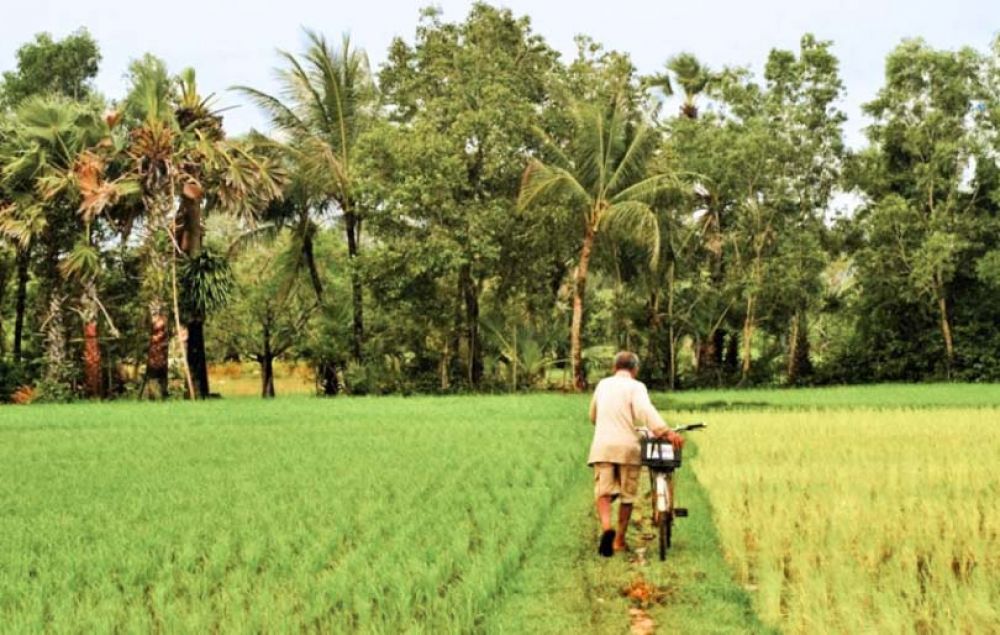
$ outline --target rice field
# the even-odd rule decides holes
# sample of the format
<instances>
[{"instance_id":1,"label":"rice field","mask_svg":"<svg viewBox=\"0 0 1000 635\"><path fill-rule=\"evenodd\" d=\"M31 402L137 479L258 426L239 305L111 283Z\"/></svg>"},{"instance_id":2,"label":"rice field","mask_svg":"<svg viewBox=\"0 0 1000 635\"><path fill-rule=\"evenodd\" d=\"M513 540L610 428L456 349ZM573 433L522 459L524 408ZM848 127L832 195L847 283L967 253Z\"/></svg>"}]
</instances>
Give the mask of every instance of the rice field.
<instances>
[{"instance_id":1,"label":"rice field","mask_svg":"<svg viewBox=\"0 0 1000 635\"><path fill-rule=\"evenodd\" d=\"M686 410L667 411L670 422L705 420L711 427L692 436L678 480L678 502L692 514L679 522L667 563L643 556L654 534L640 505L630 535L633 552L607 560L596 557L591 474L584 464L591 433L585 396L549 394L499 396L319 399L297 395L271 401L231 397L203 402L73 404L0 408L0 633L128 632L627 633L637 610L661 633L1000 633L1000 412L990 405L997 387L926 388L921 409L898 407L921 387L890 386L739 394L704 392L654 396L657 403L683 403ZM627 592L640 583L650 594L638 599Z\"/></svg>"},{"instance_id":2,"label":"rice field","mask_svg":"<svg viewBox=\"0 0 1000 635\"><path fill-rule=\"evenodd\" d=\"M497 605L548 517L548 510L573 485L586 444L585 411L578 398L528 397L520 399L316 400L45 406L3 409L0 430L0 617L3 632L270 632L278 631L451 633L473 631Z\"/></svg>"},{"instance_id":3,"label":"rice field","mask_svg":"<svg viewBox=\"0 0 1000 635\"><path fill-rule=\"evenodd\" d=\"M851 411L726 413L712 416L713 430L699 439L698 478L710 494L723 549L737 581L751 593L757 613L765 623L790 633L1000 633L1000 412L990 409L866 410Z\"/></svg>"}]
</instances>

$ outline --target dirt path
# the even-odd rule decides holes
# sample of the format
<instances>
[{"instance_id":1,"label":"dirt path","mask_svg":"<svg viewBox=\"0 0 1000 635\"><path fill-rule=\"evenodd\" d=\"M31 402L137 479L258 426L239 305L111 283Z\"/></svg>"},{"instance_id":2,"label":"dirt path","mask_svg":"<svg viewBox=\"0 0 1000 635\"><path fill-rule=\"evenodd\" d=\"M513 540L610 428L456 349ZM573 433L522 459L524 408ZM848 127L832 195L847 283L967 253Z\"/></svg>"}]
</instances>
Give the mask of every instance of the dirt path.
<instances>
[{"instance_id":1,"label":"dirt path","mask_svg":"<svg viewBox=\"0 0 1000 635\"><path fill-rule=\"evenodd\" d=\"M628 536L633 552L605 560L596 554L597 528L592 506L592 483L589 472L583 467L571 494L551 510L550 519L497 612L485 624L484 633L595 633L648 635L652 633L769 633L757 619L746 592L733 583L721 553L706 494L695 478L691 460L678 474L678 502L690 510L690 517L678 521L674 531L674 544L666 562L660 562L655 552L656 536L648 519L649 509L639 505ZM687 453L693 459L696 449Z\"/></svg>"}]
</instances>

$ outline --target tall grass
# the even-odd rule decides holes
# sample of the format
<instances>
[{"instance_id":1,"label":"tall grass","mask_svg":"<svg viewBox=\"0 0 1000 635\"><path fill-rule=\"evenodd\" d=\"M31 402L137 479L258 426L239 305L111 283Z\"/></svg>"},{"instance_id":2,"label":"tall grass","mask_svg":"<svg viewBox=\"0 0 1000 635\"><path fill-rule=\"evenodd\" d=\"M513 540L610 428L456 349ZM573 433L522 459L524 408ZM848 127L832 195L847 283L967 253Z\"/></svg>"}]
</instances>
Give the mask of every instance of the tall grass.
<instances>
[{"instance_id":1,"label":"tall grass","mask_svg":"<svg viewBox=\"0 0 1000 635\"><path fill-rule=\"evenodd\" d=\"M730 413L713 415L710 430L699 438L698 478L710 493L724 550L738 580L753 592L758 613L765 621L788 632L981 633L1000 631L1000 422L998 410L943 409L939 410L870 410L782 413Z\"/></svg>"},{"instance_id":2,"label":"tall grass","mask_svg":"<svg viewBox=\"0 0 1000 635\"><path fill-rule=\"evenodd\" d=\"M727 410L770 409L816 409L892 408L915 407L1000 407L1000 384L931 383L927 384L889 384L803 388L721 389L708 389L655 394L654 401L665 409Z\"/></svg>"}]
</instances>

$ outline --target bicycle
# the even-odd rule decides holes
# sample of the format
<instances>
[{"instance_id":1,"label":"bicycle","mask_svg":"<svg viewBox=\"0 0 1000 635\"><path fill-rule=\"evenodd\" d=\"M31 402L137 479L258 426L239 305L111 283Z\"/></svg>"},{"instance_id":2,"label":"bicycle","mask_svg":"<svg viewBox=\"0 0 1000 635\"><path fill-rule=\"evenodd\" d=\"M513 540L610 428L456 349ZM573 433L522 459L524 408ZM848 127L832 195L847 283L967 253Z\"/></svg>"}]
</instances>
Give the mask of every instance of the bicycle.
<instances>
[{"instance_id":1,"label":"bicycle","mask_svg":"<svg viewBox=\"0 0 1000 635\"><path fill-rule=\"evenodd\" d=\"M665 439L650 436L650 431L646 428L638 428L642 436L640 440L641 450L641 464L649 468L652 494L653 520L658 529L659 539L659 555L661 561L665 560L667 551L671 545L673 518L688 516L687 509L674 507L674 495L673 472L680 467L682 454L680 447L675 449L671 443ZM679 433L705 428L705 423L694 423L674 429L674 432Z\"/></svg>"}]
</instances>

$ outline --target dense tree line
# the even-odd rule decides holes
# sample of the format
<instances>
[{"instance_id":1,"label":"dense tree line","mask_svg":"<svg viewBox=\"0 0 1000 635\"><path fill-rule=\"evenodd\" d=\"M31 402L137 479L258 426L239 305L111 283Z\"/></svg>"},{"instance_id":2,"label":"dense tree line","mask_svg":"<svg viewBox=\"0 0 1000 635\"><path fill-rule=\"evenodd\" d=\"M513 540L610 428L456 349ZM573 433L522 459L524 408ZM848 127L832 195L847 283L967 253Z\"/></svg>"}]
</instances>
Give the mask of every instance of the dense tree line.
<instances>
[{"instance_id":1,"label":"dense tree line","mask_svg":"<svg viewBox=\"0 0 1000 635\"><path fill-rule=\"evenodd\" d=\"M843 144L842 83L830 43L805 35L795 51L772 50L760 78L741 68L708 68L689 52L666 57L663 73L641 76L627 55L580 36L576 56L565 60L532 30L529 19L479 3L462 22L446 22L438 10L423 10L413 39L395 39L381 68L372 70L359 44L307 31L305 51L278 55L279 93L234 86L269 117L269 131L230 137L213 99L200 94L193 69L174 74L148 53L131 63L127 95L100 96L91 85L101 60L97 43L83 30L57 41L45 34L22 46L0 87L0 401L28 385L42 398L210 395L208 365L221 359L259 362L264 396L273 396L275 359L309 362L320 394L585 387L614 347L640 351L649 383L663 387L949 379L1000 380L1000 249L1000 39L989 51L933 49L920 39L903 41L885 60L885 85L865 108L867 146L854 152ZM849 214L836 213L837 199L857 200Z\"/></svg>"}]
</instances>

